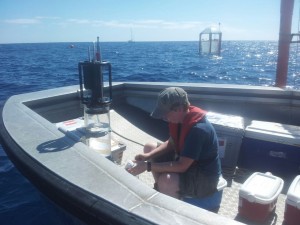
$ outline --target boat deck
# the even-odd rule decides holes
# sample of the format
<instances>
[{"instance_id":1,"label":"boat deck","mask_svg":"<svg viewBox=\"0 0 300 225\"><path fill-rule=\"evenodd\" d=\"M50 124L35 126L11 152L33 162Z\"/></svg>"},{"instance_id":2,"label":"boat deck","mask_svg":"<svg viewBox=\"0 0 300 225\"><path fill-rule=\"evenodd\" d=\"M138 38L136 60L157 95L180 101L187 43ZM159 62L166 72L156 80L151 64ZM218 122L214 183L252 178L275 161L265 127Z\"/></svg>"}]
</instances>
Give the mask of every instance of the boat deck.
<instances>
[{"instance_id":1,"label":"boat deck","mask_svg":"<svg viewBox=\"0 0 300 225\"><path fill-rule=\"evenodd\" d=\"M123 154L121 166L124 166L128 160L132 160L136 154L142 152L142 147L146 142L153 141L160 141L166 139L168 134L167 129L167 124L158 120L151 119L148 114L140 110L128 105L123 104L112 109L111 114L111 124L113 132L113 136L117 139L125 143L127 147ZM222 216L247 224L252 225L259 224L245 219L239 216L238 212L239 190L244 181L254 172L249 170L236 168L236 169L223 168L223 177L227 180L228 184L224 190L220 209L217 213ZM278 199L275 212L270 217L263 225L279 225L283 224L284 213L286 194L294 176L289 177L281 177L285 182L283 190ZM152 174L146 172L139 175L138 179L150 186L153 187L153 181Z\"/></svg>"}]
</instances>

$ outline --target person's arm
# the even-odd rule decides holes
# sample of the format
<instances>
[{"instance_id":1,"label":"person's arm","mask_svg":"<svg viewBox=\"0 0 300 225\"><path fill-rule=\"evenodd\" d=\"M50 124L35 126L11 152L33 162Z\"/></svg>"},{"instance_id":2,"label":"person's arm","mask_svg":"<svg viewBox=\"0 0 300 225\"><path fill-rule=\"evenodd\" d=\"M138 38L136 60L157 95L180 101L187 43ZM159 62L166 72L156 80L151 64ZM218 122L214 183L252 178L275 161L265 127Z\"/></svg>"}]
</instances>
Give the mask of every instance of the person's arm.
<instances>
[{"instance_id":1,"label":"person's arm","mask_svg":"<svg viewBox=\"0 0 300 225\"><path fill-rule=\"evenodd\" d=\"M150 162L150 168L148 168L149 162L142 161L138 161L136 162L136 166L128 170L131 174L136 175L140 174L148 169L150 169L149 171L160 173L172 172L175 173L182 173L186 171L192 164L194 161L193 159L186 157L180 157L178 161L174 161L158 163L154 163Z\"/></svg>"},{"instance_id":2,"label":"person's arm","mask_svg":"<svg viewBox=\"0 0 300 225\"><path fill-rule=\"evenodd\" d=\"M156 148L152 150L152 151L148 153L149 158L147 159L150 159L161 154L171 151L173 151L173 146L171 145L170 138L169 139L161 144Z\"/></svg>"},{"instance_id":3,"label":"person's arm","mask_svg":"<svg viewBox=\"0 0 300 225\"><path fill-rule=\"evenodd\" d=\"M178 161L165 162L161 163L151 163L151 171L159 173L168 172L180 173L184 173L192 164L194 161L193 159L186 157L180 157Z\"/></svg>"},{"instance_id":4,"label":"person's arm","mask_svg":"<svg viewBox=\"0 0 300 225\"><path fill-rule=\"evenodd\" d=\"M173 147L170 141L170 137L168 140L159 145L159 146L148 153L139 154L135 156L135 160L140 161L146 161L152 159L154 157L169 151L172 151L173 149Z\"/></svg>"}]
</instances>

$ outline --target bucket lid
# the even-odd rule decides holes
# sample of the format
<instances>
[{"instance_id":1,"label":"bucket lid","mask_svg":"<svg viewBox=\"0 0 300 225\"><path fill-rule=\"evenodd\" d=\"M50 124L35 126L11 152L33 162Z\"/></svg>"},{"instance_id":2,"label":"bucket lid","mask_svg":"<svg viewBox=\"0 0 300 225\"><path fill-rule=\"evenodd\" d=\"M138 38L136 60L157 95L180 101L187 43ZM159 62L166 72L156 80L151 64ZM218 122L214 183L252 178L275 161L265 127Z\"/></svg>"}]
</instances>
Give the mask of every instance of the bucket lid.
<instances>
[{"instance_id":1,"label":"bucket lid","mask_svg":"<svg viewBox=\"0 0 300 225\"><path fill-rule=\"evenodd\" d=\"M239 192L240 197L246 198L249 202L253 202L263 204L268 204L274 201L278 196L282 190L284 182L281 178L275 176L268 173L265 173L255 172L247 179L241 187L240 191Z\"/></svg>"},{"instance_id":2,"label":"bucket lid","mask_svg":"<svg viewBox=\"0 0 300 225\"><path fill-rule=\"evenodd\" d=\"M300 175L299 175L295 177L295 178L291 184L288 190L287 195L287 203L296 207L299 209L300 209Z\"/></svg>"}]
</instances>

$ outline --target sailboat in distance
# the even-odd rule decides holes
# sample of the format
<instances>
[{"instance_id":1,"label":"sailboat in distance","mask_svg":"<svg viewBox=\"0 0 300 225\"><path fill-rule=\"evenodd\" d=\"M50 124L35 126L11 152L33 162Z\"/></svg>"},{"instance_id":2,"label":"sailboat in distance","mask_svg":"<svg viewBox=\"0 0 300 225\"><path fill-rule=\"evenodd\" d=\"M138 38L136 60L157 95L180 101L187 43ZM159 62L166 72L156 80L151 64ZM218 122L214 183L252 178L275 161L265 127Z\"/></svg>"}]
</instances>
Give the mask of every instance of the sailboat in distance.
<instances>
[{"instance_id":1,"label":"sailboat in distance","mask_svg":"<svg viewBox=\"0 0 300 225\"><path fill-rule=\"evenodd\" d=\"M132 29L130 29L131 34L130 39L129 41L128 39L128 43L133 43L134 42Z\"/></svg>"}]
</instances>

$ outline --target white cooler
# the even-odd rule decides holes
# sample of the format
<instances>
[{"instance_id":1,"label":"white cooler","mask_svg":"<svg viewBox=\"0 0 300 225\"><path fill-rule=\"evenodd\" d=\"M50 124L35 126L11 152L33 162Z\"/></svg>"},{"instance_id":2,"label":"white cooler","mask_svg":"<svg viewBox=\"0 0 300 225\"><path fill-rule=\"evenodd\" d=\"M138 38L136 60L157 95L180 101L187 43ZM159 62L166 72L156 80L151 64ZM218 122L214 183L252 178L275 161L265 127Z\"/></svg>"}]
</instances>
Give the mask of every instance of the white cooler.
<instances>
[{"instance_id":1,"label":"white cooler","mask_svg":"<svg viewBox=\"0 0 300 225\"><path fill-rule=\"evenodd\" d=\"M252 169L258 171L265 172L267 171L283 173L300 173L300 128L296 126L270 122L260 121L253 121L250 125L245 128L245 135L242 143L238 165L238 167Z\"/></svg>"},{"instance_id":2,"label":"white cooler","mask_svg":"<svg viewBox=\"0 0 300 225\"><path fill-rule=\"evenodd\" d=\"M241 187L239 191L239 207L238 205L239 214L244 217L257 222L263 222L269 217L271 213L275 208L279 194L280 194L283 188L284 182L281 178L274 176L269 173L263 173L255 172L247 179Z\"/></svg>"},{"instance_id":3,"label":"white cooler","mask_svg":"<svg viewBox=\"0 0 300 225\"><path fill-rule=\"evenodd\" d=\"M299 225L300 221L300 175L298 175L293 181L291 184L287 193L287 195L285 207L284 220L286 225Z\"/></svg>"},{"instance_id":4,"label":"white cooler","mask_svg":"<svg viewBox=\"0 0 300 225\"><path fill-rule=\"evenodd\" d=\"M219 153L221 160L222 166L234 168L236 167L239 155L241 145L244 132L244 121L243 117L233 115L223 114L212 112L207 112L207 118L215 128L219 141Z\"/></svg>"}]
</instances>

